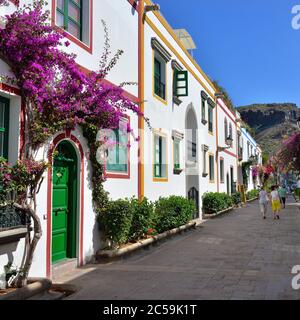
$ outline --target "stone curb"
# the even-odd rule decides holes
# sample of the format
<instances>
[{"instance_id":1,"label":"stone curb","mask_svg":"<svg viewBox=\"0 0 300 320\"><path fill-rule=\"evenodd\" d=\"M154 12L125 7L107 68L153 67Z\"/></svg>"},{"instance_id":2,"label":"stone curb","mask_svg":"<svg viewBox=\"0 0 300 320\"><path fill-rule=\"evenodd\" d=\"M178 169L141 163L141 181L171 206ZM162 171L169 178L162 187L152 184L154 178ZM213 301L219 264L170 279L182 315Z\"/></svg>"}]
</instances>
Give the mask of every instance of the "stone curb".
<instances>
[{"instance_id":1,"label":"stone curb","mask_svg":"<svg viewBox=\"0 0 300 320\"><path fill-rule=\"evenodd\" d=\"M194 221L178 228L173 229L152 237L133 244L125 248L109 250L99 250L96 254L95 258L98 263L105 262L109 262L109 261L124 257L136 251L150 246L162 240L167 239L184 231L195 228L198 224Z\"/></svg>"},{"instance_id":2,"label":"stone curb","mask_svg":"<svg viewBox=\"0 0 300 320\"><path fill-rule=\"evenodd\" d=\"M206 219L212 219L216 217L224 214L235 209L235 207L233 206L231 207L216 213L212 214L203 214L203 218Z\"/></svg>"},{"instance_id":3,"label":"stone curb","mask_svg":"<svg viewBox=\"0 0 300 320\"><path fill-rule=\"evenodd\" d=\"M247 200L247 204L249 202L252 202L258 199L258 197L255 198Z\"/></svg>"},{"instance_id":4,"label":"stone curb","mask_svg":"<svg viewBox=\"0 0 300 320\"><path fill-rule=\"evenodd\" d=\"M25 286L2 296L0 296L0 301L3 300L25 300L44 291L46 291L50 289L52 282L50 279L44 278L32 278L27 281L32 282Z\"/></svg>"}]
</instances>

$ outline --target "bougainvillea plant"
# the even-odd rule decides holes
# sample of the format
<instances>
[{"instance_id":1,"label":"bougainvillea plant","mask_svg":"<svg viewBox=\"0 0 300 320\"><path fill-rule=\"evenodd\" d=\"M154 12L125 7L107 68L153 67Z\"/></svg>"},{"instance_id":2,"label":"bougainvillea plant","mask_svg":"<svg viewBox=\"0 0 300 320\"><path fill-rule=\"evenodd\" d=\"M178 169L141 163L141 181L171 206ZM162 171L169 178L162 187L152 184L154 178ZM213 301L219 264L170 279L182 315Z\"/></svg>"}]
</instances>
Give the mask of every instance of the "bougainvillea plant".
<instances>
[{"instance_id":1,"label":"bougainvillea plant","mask_svg":"<svg viewBox=\"0 0 300 320\"><path fill-rule=\"evenodd\" d=\"M287 171L289 170L300 171L300 132L297 132L283 142L282 147L278 153L277 156L278 163L280 167L281 170L285 169Z\"/></svg>"},{"instance_id":2,"label":"bougainvillea plant","mask_svg":"<svg viewBox=\"0 0 300 320\"><path fill-rule=\"evenodd\" d=\"M109 61L110 51L107 29L104 22L105 44L103 53L100 59L98 72L83 73L77 64L75 55L66 53L63 49L71 44L65 40L63 33L50 26L50 13L44 10L44 0L36 1L31 5L25 5L6 17L6 25L4 29L0 29L0 57L9 67L14 77L4 76L2 81L16 85L20 90L25 107L25 146L18 169L22 175L29 168L37 171L35 178L31 178L26 183L27 200L16 204L27 210L34 222L34 235L30 242L25 261L22 267L23 273L18 279L18 286L24 286L32 263L34 250L42 234L41 224L36 211L36 195L42 174L46 167L46 163L34 161L34 155L37 150L53 137L55 133L67 129L73 129L77 126L81 127L90 149L90 159L92 166L93 198L96 210L101 211L106 199L102 184L103 180L103 167L97 162L96 155L100 142L95 139L100 129L111 129L118 128L120 120L127 111L131 111L142 117L137 104L124 97L123 84L118 87L106 84L103 80L122 54L121 49ZM126 129L131 132L131 128Z\"/></svg>"}]
</instances>

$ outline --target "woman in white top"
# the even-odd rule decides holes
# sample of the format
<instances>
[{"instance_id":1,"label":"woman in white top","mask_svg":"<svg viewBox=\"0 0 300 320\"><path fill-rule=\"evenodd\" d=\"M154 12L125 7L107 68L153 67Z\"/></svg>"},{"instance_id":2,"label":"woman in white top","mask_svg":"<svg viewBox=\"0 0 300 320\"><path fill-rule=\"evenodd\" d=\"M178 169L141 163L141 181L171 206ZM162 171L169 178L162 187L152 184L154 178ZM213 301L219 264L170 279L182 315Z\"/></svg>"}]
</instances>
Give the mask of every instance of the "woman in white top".
<instances>
[{"instance_id":1,"label":"woman in white top","mask_svg":"<svg viewBox=\"0 0 300 320\"><path fill-rule=\"evenodd\" d=\"M266 216L268 204L268 195L266 191L262 188L261 189L259 193L259 202L260 210L263 216L263 219L266 219Z\"/></svg>"}]
</instances>

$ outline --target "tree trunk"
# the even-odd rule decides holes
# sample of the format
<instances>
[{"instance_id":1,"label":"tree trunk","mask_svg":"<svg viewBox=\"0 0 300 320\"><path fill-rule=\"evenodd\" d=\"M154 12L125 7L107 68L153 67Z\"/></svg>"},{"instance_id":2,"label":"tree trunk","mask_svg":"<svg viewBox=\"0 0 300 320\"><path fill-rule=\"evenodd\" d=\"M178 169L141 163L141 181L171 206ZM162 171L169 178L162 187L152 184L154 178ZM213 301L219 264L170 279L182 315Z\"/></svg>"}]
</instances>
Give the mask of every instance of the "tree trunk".
<instances>
[{"instance_id":1,"label":"tree trunk","mask_svg":"<svg viewBox=\"0 0 300 320\"><path fill-rule=\"evenodd\" d=\"M29 247L27 253L25 262L15 282L16 286L18 287L22 287L26 285L28 276L32 263L35 250L38 243L42 235L42 229L40 220L38 216L35 211L29 205L25 206L22 206L18 204L13 204L16 208L26 212L33 220L33 227L34 235L32 239L29 244Z\"/></svg>"}]
</instances>

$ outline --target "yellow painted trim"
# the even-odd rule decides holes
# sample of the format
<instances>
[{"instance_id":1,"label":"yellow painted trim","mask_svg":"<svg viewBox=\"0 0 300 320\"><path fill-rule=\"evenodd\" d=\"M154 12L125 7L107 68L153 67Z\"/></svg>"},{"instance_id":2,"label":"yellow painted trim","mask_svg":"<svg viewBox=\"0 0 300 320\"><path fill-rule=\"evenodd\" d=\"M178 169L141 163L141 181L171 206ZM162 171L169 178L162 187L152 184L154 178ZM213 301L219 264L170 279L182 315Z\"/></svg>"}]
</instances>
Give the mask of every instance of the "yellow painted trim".
<instances>
[{"instance_id":1,"label":"yellow painted trim","mask_svg":"<svg viewBox=\"0 0 300 320\"><path fill-rule=\"evenodd\" d=\"M152 153L153 158L152 165L152 178L153 182L168 182L168 172L169 168L168 157L168 138L167 134L161 131L161 129L153 129L152 140L152 144L153 148ZM164 137L166 141L166 146L165 151L166 149L166 177L159 178L155 177L154 167L155 159L155 138L156 134L158 136Z\"/></svg>"},{"instance_id":2,"label":"yellow painted trim","mask_svg":"<svg viewBox=\"0 0 300 320\"><path fill-rule=\"evenodd\" d=\"M168 182L168 178L160 178L162 179L158 178L153 178L153 182Z\"/></svg>"},{"instance_id":3,"label":"yellow painted trim","mask_svg":"<svg viewBox=\"0 0 300 320\"><path fill-rule=\"evenodd\" d=\"M209 183L215 183L215 157L214 153L210 152L208 152L208 161L211 155L212 156L214 157L214 179L212 180L209 179ZM210 177L210 161L208 162L209 166L209 171L208 173Z\"/></svg>"},{"instance_id":4,"label":"yellow painted trim","mask_svg":"<svg viewBox=\"0 0 300 320\"><path fill-rule=\"evenodd\" d=\"M207 132L212 136L214 136L214 133L210 131Z\"/></svg>"},{"instance_id":5,"label":"yellow painted trim","mask_svg":"<svg viewBox=\"0 0 300 320\"><path fill-rule=\"evenodd\" d=\"M168 93L167 86L168 82L167 84L168 79L167 74L167 64L165 61L165 94L166 98L165 100L159 96L155 94L155 87L154 74L155 70L154 63L155 55L155 51L156 50L152 49L152 89L153 97L154 97L165 105L167 105Z\"/></svg>"},{"instance_id":6,"label":"yellow painted trim","mask_svg":"<svg viewBox=\"0 0 300 320\"><path fill-rule=\"evenodd\" d=\"M203 82L189 66L185 60L184 59L169 42L164 36L158 29L150 19L146 16L145 20L147 23L152 29L161 39L168 48L172 51L185 67L194 77L202 86L205 90L211 97L212 98L214 98L214 95Z\"/></svg>"},{"instance_id":7,"label":"yellow painted trim","mask_svg":"<svg viewBox=\"0 0 300 320\"><path fill-rule=\"evenodd\" d=\"M206 74L203 71L197 63L192 57L187 50L180 41L177 37L172 28L166 20L159 12L155 11L153 13L160 22L169 33L178 45L184 52L192 63L205 79L214 90L217 91L213 84ZM151 0L145 0L146 4L149 5L153 4ZM146 19L147 21L147 16Z\"/></svg>"},{"instance_id":8,"label":"yellow painted trim","mask_svg":"<svg viewBox=\"0 0 300 320\"><path fill-rule=\"evenodd\" d=\"M158 100L165 105L168 105L167 101L158 96L153 92L153 97Z\"/></svg>"}]
</instances>

